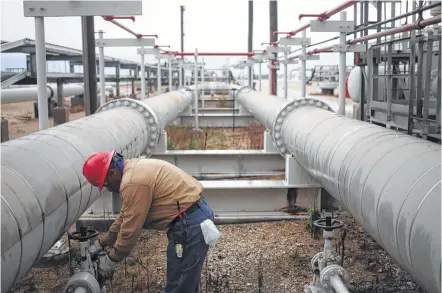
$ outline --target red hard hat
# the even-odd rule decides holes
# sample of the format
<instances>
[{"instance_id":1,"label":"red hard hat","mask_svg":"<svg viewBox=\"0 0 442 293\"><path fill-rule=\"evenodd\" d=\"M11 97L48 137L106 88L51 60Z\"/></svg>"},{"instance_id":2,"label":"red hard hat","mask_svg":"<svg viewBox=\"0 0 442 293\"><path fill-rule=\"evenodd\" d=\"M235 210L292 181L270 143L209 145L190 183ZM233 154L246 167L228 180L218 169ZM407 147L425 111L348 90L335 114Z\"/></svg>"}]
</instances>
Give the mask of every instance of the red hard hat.
<instances>
[{"instance_id":1,"label":"red hard hat","mask_svg":"<svg viewBox=\"0 0 442 293\"><path fill-rule=\"evenodd\" d=\"M96 152L89 156L89 157L85 162L83 166L83 174L86 178L92 185L97 186L100 191L101 192L109 167L116 150L114 149L109 152Z\"/></svg>"}]
</instances>

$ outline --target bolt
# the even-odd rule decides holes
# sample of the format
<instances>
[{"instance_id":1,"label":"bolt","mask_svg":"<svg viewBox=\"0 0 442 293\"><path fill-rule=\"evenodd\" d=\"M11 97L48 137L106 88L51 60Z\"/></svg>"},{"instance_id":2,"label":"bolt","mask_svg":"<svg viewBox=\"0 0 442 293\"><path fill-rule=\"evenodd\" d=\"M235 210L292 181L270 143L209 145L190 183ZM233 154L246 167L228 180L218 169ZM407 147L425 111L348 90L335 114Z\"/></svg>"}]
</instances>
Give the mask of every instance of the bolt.
<instances>
[{"instance_id":1,"label":"bolt","mask_svg":"<svg viewBox=\"0 0 442 293\"><path fill-rule=\"evenodd\" d=\"M328 289L329 285L328 287L328 284L324 284L323 287L326 289Z\"/></svg>"},{"instance_id":2,"label":"bolt","mask_svg":"<svg viewBox=\"0 0 442 293\"><path fill-rule=\"evenodd\" d=\"M29 11L34 11L34 8L29 8Z\"/></svg>"},{"instance_id":3,"label":"bolt","mask_svg":"<svg viewBox=\"0 0 442 293\"><path fill-rule=\"evenodd\" d=\"M339 276L342 276L343 275L343 271L341 270L339 270L338 273Z\"/></svg>"},{"instance_id":4,"label":"bolt","mask_svg":"<svg viewBox=\"0 0 442 293\"><path fill-rule=\"evenodd\" d=\"M328 281L329 279L328 275L326 275L325 277L324 275L324 280Z\"/></svg>"}]
</instances>

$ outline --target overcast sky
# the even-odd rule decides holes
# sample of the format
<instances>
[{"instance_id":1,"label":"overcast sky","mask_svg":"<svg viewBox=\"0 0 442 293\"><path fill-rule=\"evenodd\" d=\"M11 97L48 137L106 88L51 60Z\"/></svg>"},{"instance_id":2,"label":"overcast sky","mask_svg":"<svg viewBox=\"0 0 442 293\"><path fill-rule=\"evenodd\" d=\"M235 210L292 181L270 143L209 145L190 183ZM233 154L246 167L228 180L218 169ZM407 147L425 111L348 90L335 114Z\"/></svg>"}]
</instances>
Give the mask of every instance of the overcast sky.
<instances>
[{"instance_id":1,"label":"overcast sky","mask_svg":"<svg viewBox=\"0 0 442 293\"><path fill-rule=\"evenodd\" d=\"M180 50L180 4L185 6L184 22L185 38L185 51L193 52L196 48L200 51L224 51L243 52L247 51L248 34L248 0L142 0L142 15L136 16L135 24L128 20L118 20L133 30L145 34L159 34L158 45L170 45L172 50ZM299 21L297 16L301 13L320 13L339 5L344 0L278 0L278 31L285 31L293 30L306 23L308 18ZM23 16L23 2L19 0L0 0L1 6L1 40L11 41L26 38L35 39L34 19ZM82 45L81 32L81 17L65 17L63 18L45 18L46 42L80 49ZM269 0L254 0L253 49L263 49L262 42L269 42ZM100 17L95 17L95 31L102 29L105 33L105 38L131 38L130 34L112 24L105 21ZM136 48L105 48L105 55L130 60L138 61L139 57L136 53ZM308 61L308 67L318 64L337 64L338 54L322 54L320 61ZM203 60L211 67L220 68L226 61L226 57L207 57ZM306 35L312 38L312 43L338 35L334 33L312 33L308 31ZM8 57L2 56L2 68L12 67L11 60L15 61L14 57ZM353 7L346 9L348 20L353 20ZM230 64L236 63L240 58L233 57L228 60ZM374 7L370 7L370 18L375 18ZM352 54L347 54L348 65L352 65ZM330 19L339 20L339 14Z\"/></svg>"}]
</instances>

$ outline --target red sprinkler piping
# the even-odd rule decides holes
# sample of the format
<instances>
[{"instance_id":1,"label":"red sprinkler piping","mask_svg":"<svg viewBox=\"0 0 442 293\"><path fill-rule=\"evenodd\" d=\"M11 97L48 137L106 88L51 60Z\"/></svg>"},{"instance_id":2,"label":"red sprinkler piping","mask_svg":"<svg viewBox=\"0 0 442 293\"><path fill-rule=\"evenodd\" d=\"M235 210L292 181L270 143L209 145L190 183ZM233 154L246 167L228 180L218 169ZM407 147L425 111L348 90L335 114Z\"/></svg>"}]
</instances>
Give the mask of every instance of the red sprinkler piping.
<instances>
[{"instance_id":1,"label":"red sprinkler piping","mask_svg":"<svg viewBox=\"0 0 442 293\"><path fill-rule=\"evenodd\" d=\"M253 52L246 52L242 53L238 52L198 52L197 55L200 56L245 56L250 57L255 55L255 53ZM178 56L193 56L196 54L193 52L176 52L175 55ZM167 52L163 53L164 54Z\"/></svg>"},{"instance_id":2,"label":"red sprinkler piping","mask_svg":"<svg viewBox=\"0 0 442 293\"><path fill-rule=\"evenodd\" d=\"M303 16L304 17L318 16L317 20L322 21L323 21L353 5L357 2L359 1L355 0L351 0L349 1L345 1L345 2L330 10L320 14L300 14L299 18L300 20ZM289 38L290 37L296 35L296 34L305 30L310 27L310 23L305 25L291 32L286 33L278 32L273 32L274 35L279 34L287 34Z\"/></svg>"},{"instance_id":3,"label":"red sprinkler piping","mask_svg":"<svg viewBox=\"0 0 442 293\"><path fill-rule=\"evenodd\" d=\"M442 17L439 16L431 18L424 20L418 20L414 23L391 29L381 32L355 39L348 41L349 44L354 44L382 37L392 35L398 33L410 31L416 29L421 29L426 27L427 26L439 23L441 22L441 18Z\"/></svg>"},{"instance_id":4,"label":"red sprinkler piping","mask_svg":"<svg viewBox=\"0 0 442 293\"><path fill-rule=\"evenodd\" d=\"M404 32L410 31L416 29L422 29L430 25L436 24L441 22L441 17L437 16L429 19L423 20L418 20L414 23L405 25L400 27L394 28L381 32L369 35L359 38L347 41L347 44L351 45L359 43L366 41L375 39L399 33ZM333 46L330 46L322 48L316 48L308 52L307 55L311 55L321 53L333 52ZM297 55L290 58L290 59L294 59L299 58L300 55Z\"/></svg>"}]
</instances>

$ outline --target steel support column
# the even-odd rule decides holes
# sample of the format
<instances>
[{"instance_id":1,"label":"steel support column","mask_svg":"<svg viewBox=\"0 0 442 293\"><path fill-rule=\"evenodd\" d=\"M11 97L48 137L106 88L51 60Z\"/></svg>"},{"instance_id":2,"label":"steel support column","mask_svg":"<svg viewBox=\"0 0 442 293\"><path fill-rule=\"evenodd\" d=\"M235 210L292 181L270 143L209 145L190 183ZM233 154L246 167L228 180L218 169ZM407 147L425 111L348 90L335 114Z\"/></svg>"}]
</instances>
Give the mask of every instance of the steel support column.
<instances>
[{"instance_id":1,"label":"steel support column","mask_svg":"<svg viewBox=\"0 0 442 293\"><path fill-rule=\"evenodd\" d=\"M95 46L94 27L94 16L82 16L82 29L83 51L83 61L84 87L85 89L84 96L86 115L90 115L95 113L97 109L98 105L97 100L97 88L96 63Z\"/></svg>"}]
</instances>

